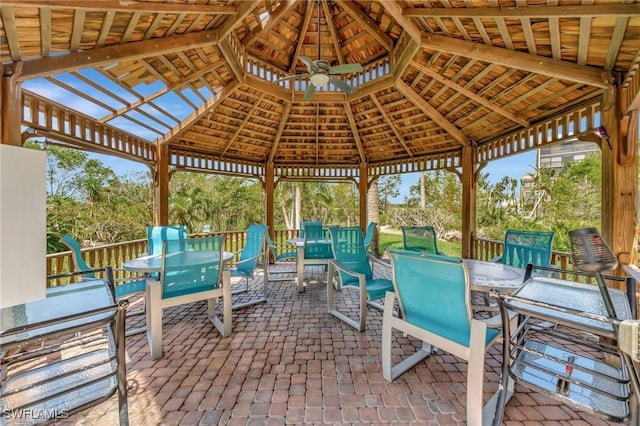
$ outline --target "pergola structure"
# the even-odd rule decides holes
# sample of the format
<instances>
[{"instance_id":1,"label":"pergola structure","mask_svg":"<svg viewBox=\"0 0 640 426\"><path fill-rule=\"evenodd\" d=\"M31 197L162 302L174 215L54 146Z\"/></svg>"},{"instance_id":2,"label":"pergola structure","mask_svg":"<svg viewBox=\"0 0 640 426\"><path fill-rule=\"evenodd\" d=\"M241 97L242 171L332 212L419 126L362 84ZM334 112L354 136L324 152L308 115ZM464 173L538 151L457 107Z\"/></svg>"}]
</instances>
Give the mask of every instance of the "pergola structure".
<instances>
[{"instance_id":1,"label":"pergola structure","mask_svg":"<svg viewBox=\"0 0 640 426\"><path fill-rule=\"evenodd\" d=\"M87 150L109 153L148 164L155 175L154 222L161 224L168 221L168 184L172 170L194 170L259 178L266 191L266 223L273 229L273 197L275 185L282 180L355 181L360 189L360 224L366 225L366 196L370 183L381 175L439 169L453 170L461 179L463 191L463 256L470 257L475 225L475 184L478 172L486 162L571 138L599 142L603 154L602 233L623 264L632 258L636 224L637 174L637 118L640 105L640 5L637 1L583 0L314 0L310 1L170 0L2 0L0 37L3 68L1 100L1 144L21 145L29 135L43 136ZM310 101L303 100L309 78L276 81L292 74L308 72L300 57L324 60L329 66L360 63L363 71L337 76L357 90L352 94L343 93L344 84L321 86Z\"/></svg>"}]
</instances>

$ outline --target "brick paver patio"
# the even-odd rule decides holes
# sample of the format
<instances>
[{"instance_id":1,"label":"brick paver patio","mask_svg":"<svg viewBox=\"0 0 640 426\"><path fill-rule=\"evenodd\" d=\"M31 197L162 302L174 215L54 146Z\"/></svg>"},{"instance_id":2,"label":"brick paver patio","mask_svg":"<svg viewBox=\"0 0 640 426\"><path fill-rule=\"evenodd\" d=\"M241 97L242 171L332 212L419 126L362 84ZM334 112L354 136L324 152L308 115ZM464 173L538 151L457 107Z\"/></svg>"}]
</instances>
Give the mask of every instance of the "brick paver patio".
<instances>
[{"instance_id":1,"label":"brick paver patio","mask_svg":"<svg viewBox=\"0 0 640 426\"><path fill-rule=\"evenodd\" d=\"M206 319L206 304L202 302L166 310L164 322L163 359L151 361L145 334L126 337L130 424L136 425L181 425L384 424L465 425L466 363L449 354L438 352L391 383L382 378L380 357L382 313L369 307L366 331L361 333L326 313L326 292L323 268L307 268L310 283L303 294L298 292L294 281L274 283L270 286L268 302L233 311L233 335L224 339ZM604 425L609 424L585 413L576 411L549 398L516 385L516 393L507 406L504 418L504 425ZM60 424L118 425L117 399L114 395L108 401L74 415ZM500 379L501 347L496 345L490 349L485 369L485 401L496 391ZM415 350L421 344L398 333L394 338L394 354L400 358ZM144 316L133 316L128 321L127 328L144 325ZM337 300L351 300L348 291L338 292ZM252 287L262 286L262 276L258 276Z\"/></svg>"}]
</instances>

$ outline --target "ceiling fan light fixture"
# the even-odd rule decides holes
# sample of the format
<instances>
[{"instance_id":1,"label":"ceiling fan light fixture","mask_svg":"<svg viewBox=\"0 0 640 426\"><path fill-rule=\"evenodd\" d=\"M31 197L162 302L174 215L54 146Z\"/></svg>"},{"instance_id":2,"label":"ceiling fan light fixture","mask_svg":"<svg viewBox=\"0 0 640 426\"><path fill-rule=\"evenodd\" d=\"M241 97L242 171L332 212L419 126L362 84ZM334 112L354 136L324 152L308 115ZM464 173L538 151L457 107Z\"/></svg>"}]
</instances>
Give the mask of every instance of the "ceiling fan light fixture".
<instances>
[{"instance_id":1,"label":"ceiling fan light fixture","mask_svg":"<svg viewBox=\"0 0 640 426\"><path fill-rule=\"evenodd\" d=\"M317 87L321 87L326 85L329 81L329 76L325 74L320 74L320 73L314 75L310 77L310 80L313 85Z\"/></svg>"}]
</instances>

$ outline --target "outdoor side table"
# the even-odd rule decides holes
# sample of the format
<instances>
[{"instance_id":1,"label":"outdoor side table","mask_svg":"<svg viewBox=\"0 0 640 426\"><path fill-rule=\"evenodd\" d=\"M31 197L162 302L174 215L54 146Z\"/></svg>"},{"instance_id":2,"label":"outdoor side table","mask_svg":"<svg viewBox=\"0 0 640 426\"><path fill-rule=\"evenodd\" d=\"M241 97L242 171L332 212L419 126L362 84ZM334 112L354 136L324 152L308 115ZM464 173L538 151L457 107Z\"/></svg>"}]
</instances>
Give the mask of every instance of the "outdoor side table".
<instances>
[{"instance_id":1,"label":"outdoor side table","mask_svg":"<svg viewBox=\"0 0 640 426\"><path fill-rule=\"evenodd\" d=\"M611 341L617 338L615 323L620 320L632 319L632 312L627 293L613 288L608 289L617 318L608 318L606 307L598 286L548 277L532 277L511 295L502 293L498 296L503 320L504 346L503 373L501 389L506 400L510 398L514 383L518 383L577 409L584 411L613 422L637 422L638 396L634 394L631 380L635 373L629 370L621 360L622 355ZM504 319L508 311L519 313L521 320L516 330L510 330ZM548 323L559 324L560 328L539 325ZM617 277L608 277L612 279L623 280Z\"/></svg>"},{"instance_id":2,"label":"outdoor side table","mask_svg":"<svg viewBox=\"0 0 640 426\"><path fill-rule=\"evenodd\" d=\"M124 328L127 301L115 303L111 290L104 280L96 280L56 288L50 292L47 298L0 309L0 410L2 414L0 424L9 423L31 424L66 418L72 413L106 400L117 391L118 395L120 425L128 425Z\"/></svg>"}]
</instances>

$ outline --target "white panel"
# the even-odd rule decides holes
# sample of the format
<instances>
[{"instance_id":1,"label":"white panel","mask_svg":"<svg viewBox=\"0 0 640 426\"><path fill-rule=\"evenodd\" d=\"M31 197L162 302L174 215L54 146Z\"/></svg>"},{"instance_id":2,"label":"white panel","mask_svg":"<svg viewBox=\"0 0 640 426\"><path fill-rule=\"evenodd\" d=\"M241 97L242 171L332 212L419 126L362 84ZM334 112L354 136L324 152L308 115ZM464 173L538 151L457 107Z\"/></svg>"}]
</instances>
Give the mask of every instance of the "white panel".
<instances>
[{"instance_id":1,"label":"white panel","mask_svg":"<svg viewBox=\"0 0 640 426\"><path fill-rule=\"evenodd\" d=\"M0 307L10 306L45 297L46 291L46 157L46 152L19 147L0 144Z\"/></svg>"}]
</instances>

